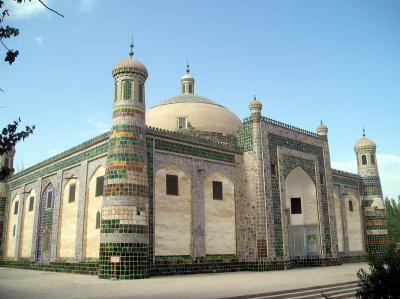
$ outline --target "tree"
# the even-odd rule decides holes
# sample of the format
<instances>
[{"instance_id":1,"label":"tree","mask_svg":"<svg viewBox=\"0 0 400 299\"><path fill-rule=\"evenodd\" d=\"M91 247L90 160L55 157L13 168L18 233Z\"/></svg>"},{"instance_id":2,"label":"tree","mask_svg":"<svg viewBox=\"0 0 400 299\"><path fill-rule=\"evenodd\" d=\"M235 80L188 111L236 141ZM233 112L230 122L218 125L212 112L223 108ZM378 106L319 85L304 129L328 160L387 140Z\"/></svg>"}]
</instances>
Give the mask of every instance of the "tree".
<instances>
[{"instance_id":1,"label":"tree","mask_svg":"<svg viewBox=\"0 0 400 299\"><path fill-rule=\"evenodd\" d=\"M9 49L3 40L19 36L19 29L6 25L0 27L0 42L7 51L6 53L5 62L7 62L11 65L15 60L19 54L18 50ZM4 23L5 19L10 15L8 9L4 9L4 1L0 0L0 11L2 10L0 17L0 25ZM36 0L39 2L47 9L64 18L64 16L55 10L49 7L41 0ZM21 4L25 2L25 0L8 0L13 1ZM26 0L30 2L33 0Z\"/></svg>"},{"instance_id":2,"label":"tree","mask_svg":"<svg viewBox=\"0 0 400 299\"><path fill-rule=\"evenodd\" d=\"M390 243L393 244L400 243L400 196L399 194L397 202L393 199L389 200L386 196L385 200L385 204L387 216L387 225Z\"/></svg>"},{"instance_id":3,"label":"tree","mask_svg":"<svg viewBox=\"0 0 400 299\"><path fill-rule=\"evenodd\" d=\"M0 156L8 154L13 149L17 142L25 140L28 136L32 134L35 128L35 124L32 127L26 126L24 130L17 132L18 125L20 124L21 120L19 119L6 126L2 131L0 135ZM9 177L9 176L12 171L13 170L7 166L9 165L1 165L0 172L0 182L4 180Z\"/></svg>"},{"instance_id":4,"label":"tree","mask_svg":"<svg viewBox=\"0 0 400 299\"><path fill-rule=\"evenodd\" d=\"M357 274L359 281L360 288L357 292L357 298L368 299L381 299L400 298L400 251L396 250L393 244L383 257L379 258L369 257L369 263L370 273L367 273L364 269L360 269Z\"/></svg>"}]
</instances>

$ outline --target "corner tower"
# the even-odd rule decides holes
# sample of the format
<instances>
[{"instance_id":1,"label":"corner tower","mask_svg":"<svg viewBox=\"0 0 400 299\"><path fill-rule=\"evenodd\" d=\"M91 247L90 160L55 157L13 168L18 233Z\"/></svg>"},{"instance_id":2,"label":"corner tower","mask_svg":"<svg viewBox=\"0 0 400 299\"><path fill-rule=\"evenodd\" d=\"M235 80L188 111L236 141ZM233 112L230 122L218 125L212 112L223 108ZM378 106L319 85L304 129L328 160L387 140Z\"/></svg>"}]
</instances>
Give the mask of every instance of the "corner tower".
<instances>
[{"instance_id":1,"label":"corner tower","mask_svg":"<svg viewBox=\"0 0 400 299\"><path fill-rule=\"evenodd\" d=\"M190 70L188 62L187 61L186 70L186 74L183 75L181 79L181 92L183 95L188 94L194 94L194 85L195 81L193 76L190 74Z\"/></svg>"},{"instance_id":2,"label":"corner tower","mask_svg":"<svg viewBox=\"0 0 400 299\"><path fill-rule=\"evenodd\" d=\"M362 178L363 182L362 189L362 202L364 221L365 239L367 252L375 256L380 256L386 251L388 244L387 220L379 174L376 156L376 144L371 140L365 137L365 130L363 130L363 136L355 145L354 149L357 157L358 173Z\"/></svg>"},{"instance_id":3,"label":"corner tower","mask_svg":"<svg viewBox=\"0 0 400 299\"><path fill-rule=\"evenodd\" d=\"M104 187L104 197L102 207L102 216L100 246L100 278L110 278L115 276L120 279L148 278L148 248L149 244L148 221L149 203L148 194L147 161L146 155L145 96L144 87L148 74L146 67L140 62L132 58L133 54L131 49L130 58L118 62L112 72L115 82L115 86L111 134L109 140ZM111 260L116 261L113 265Z\"/></svg>"}]
</instances>

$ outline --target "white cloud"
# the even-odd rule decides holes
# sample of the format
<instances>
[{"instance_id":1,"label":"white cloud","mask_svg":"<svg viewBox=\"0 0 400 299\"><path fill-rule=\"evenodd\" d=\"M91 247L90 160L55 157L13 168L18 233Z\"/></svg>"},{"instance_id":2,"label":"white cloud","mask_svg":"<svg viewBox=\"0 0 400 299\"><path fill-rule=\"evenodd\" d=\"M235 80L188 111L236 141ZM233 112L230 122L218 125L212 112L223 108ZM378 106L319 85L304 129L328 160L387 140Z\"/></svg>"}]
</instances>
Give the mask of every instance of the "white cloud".
<instances>
[{"instance_id":1,"label":"white cloud","mask_svg":"<svg viewBox=\"0 0 400 299\"><path fill-rule=\"evenodd\" d=\"M43 44L43 37L37 36L39 37L34 37L34 41L38 43L39 44Z\"/></svg>"},{"instance_id":2,"label":"white cloud","mask_svg":"<svg viewBox=\"0 0 400 299\"><path fill-rule=\"evenodd\" d=\"M400 193L400 156L392 154L378 154L377 159L380 177L381 181L382 189L384 196L388 196L390 198L396 198ZM357 173L357 163L355 158L349 161L331 161L332 168L338 169L354 173Z\"/></svg>"},{"instance_id":3,"label":"white cloud","mask_svg":"<svg viewBox=\"0 0 400 299\"><path fill-rule=\"evenodd\" d=\"M18 4L17 2L13 1L8 1L7 4L8 4L6 8L9 10L10 16L11 18L20 19L28 19L34 16L36 16L48 10L38 1L26 1L22 3ZM53 0L47 0L45 5L50 5L52 1Z\"/></svg>"},{"instance_id":4,"label":"white cloud","mask_svg":"<svg viewBox=\"0 0 400 299\"><path fill-rule=\"evenodd\" d=\"M95 5L97 0L80 0L80 6L79 8L81 12L91 12Z\"/></svg>"},{"instance_id":5,"label":"white cloud","mask_svg":"<svg viewBox=\"0 0 400 299\"><path fill-rule=\"evenodd\" d=\"M111 129L111 125L108 119L104 114L100 113L96 113L88 117L83 121L90 126L88 130L76 132L76 134L82 135L86 137L93 137L100 134L108 131Z\"/></svg>"}]
</instances>

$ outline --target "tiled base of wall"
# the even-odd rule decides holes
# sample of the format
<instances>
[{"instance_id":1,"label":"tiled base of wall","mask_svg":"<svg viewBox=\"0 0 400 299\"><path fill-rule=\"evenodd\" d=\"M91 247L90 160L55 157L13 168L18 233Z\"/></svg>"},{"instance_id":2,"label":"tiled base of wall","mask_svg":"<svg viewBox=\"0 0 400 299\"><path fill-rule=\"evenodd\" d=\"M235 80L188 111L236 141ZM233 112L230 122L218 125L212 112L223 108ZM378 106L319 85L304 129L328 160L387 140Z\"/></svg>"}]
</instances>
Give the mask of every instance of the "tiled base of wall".
<instances>
[{"instance_id":1,"label":"tiled base of wall","mask_svg":"<svg viewBox=\"0 0 400 299\"><path fill-rule=\"evenodd\" d=\"M342 257L343 263L352 263L367 262L367 256L365 255L359 255L355 256L346 256Z\"/></svg>"},{"instance_id":2,"label":"tiled base of wall","mask_svg":"<svg viewBox=\"0 0 400 299\"><path fill-rule=\"evenodd\" d=\"M43 264L31 262L3 261L0 262L0 267L4 267L17 268L37 270L41 271L62 272L81 274L94 275L98 275L98 262L67 263L62 263L56 262L47 264Z\"/></svg>"},{"instance_id":3,"label":"tiled base of wall","mask_svg":"<svg viewBox=\"0 0 400 299\"><path fill-rule=\"evenodd\" d=\"M226 258L212 258L208 257L200 259L194 260L187 258L174 258L172 257L164 259L157 257L155 263L150 265L150 276L183 275L189 274L212 273L234 272L241 271L263 271L286 270L293 268L304 267L311 267L340 265L344 263L359 262L365 261L365 256L352 256L336 258L315 258L311 259L307 258L299 258L288 260L268 260L248 262L240 262L234 257L229 260ZM63 272L93 275L98 275L99 266L98 262L67 263L58 262L46 264L35 263L27 261L0 261L0 267L20 268L44 271Z\"/></svg>"}]
</instances>

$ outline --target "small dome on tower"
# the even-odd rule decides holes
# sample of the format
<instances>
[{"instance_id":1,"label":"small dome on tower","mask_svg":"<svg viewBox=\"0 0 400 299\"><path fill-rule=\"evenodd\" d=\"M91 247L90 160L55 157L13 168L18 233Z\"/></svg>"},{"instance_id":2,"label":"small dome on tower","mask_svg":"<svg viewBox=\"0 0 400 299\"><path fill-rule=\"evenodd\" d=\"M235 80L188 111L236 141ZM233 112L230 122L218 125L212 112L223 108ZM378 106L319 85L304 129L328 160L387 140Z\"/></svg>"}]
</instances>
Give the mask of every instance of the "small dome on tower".
<instances>
[{"instance_id":1,"label":"small dome on tower","mask_svg":"<svg viewBox=\"0 0 400 299\"><path fill-rule=\"evenodd\" d=\"M112 74L114 76L119 73L126 72L136 72L142 75L146 78L148 77L148 72L145 66L139 61L135 59L129 58L121 61L116 64L113 69Z\"/></svg>"},{"instance_id":2,"label":"small dome on tower","mask_svg":"<svg viewBox=\"0 0 400 299\"><path fill-rule=\"evenodd\" d=\"M326 136L328 132L328 127L321 121L319 126L318 126L316 130L317 134L322 136Z\"/></svg>"},{"instance_id":3,"label":"small dome on tower","mask_svg":"<svg viewBox=\"0 0 400 299\"><path fill-rule=\"evenodd\" d=\"M261 111L262 107L262 103L256 99L256 98L255 94L252 100L251 100L249 104L249 108L250 110L254 110Z\"/></svg>"},{"instance_id":4,"label":"small dome on tower","mask_svg":"<svg viewBox=\"0 0 400 299\"><path fill-rule=\"evenodd\" d=\"M376 148L376 144L371 140L363 136L355 145L355 149L359 149L368 147L372 147Z\"/></svg>"}]
</instances>

